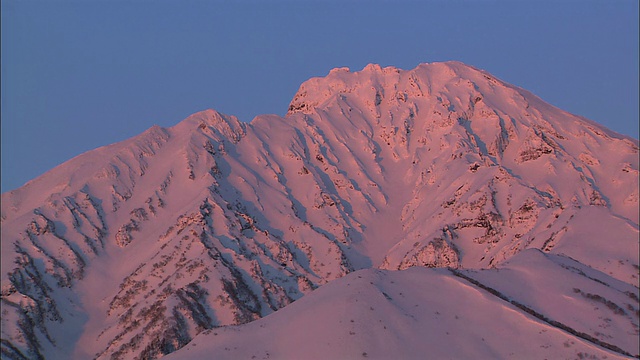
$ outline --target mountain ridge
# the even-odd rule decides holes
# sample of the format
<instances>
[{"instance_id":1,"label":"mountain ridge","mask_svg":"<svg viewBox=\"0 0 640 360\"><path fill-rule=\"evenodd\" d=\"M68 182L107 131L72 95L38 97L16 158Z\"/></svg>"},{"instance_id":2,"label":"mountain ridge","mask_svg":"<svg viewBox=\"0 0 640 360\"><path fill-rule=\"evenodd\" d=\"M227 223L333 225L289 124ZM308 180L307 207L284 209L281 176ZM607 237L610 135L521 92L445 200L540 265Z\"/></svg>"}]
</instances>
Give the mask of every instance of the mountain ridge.
<instances>
[{"instance_id":1,"label":"mountain ridge","mask_svg":"<svg viewBox=\"0 0 640 360\"><path fill-rule=\"evenodd\" d=\"M370 64L358 73L334 68L327 77L311 79L301 85L285 116L260 115L247 124L211 109L196 113L171 128L152 127L139 136L80 155L16 190L2 195L2 305L13 314L3 318L2 354L29 354L32 358L53 357L154 358L180 349L206 329L251 322L274 312L319 287L360 269L402 270L417 266L491 270L528 248L565 256L638 288L638 143L556 108L523 90L504 83L487 73L457 62L422 64L410 71ZM57 331L75 317L78 338L57 338Z\"/></svg>"}]
</instances>

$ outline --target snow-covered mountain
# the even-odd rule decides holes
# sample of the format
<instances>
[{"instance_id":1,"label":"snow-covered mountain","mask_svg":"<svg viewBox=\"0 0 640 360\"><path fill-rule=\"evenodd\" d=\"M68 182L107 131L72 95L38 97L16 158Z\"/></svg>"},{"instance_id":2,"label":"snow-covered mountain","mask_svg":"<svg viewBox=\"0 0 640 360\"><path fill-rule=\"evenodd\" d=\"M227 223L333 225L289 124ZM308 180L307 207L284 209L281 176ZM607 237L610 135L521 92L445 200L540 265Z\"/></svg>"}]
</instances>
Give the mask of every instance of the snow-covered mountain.
<instances>
[{"instance_id":1,"label":"snow-covered mountain","mask_svg":"<svg viewBox=\"0 0 640 360\"><path fill-rule=\"evenodd\" d=\"M619 357L638 356L639 298L638 142L551 106L525 90L509 85L485 72L457 62L423 64L410 71L369 65L357 73L341 68L302 84L285 117L263 114L247 124L212 110L198 112L171 128L154 127L132 139L82 154L2 197L2 356L7 358L152 359L171 353L176 359L209 357L224 358L387 358L391 357L424 358L424 353L453 357L523 357Z\"/></svg>"}]
</instances>

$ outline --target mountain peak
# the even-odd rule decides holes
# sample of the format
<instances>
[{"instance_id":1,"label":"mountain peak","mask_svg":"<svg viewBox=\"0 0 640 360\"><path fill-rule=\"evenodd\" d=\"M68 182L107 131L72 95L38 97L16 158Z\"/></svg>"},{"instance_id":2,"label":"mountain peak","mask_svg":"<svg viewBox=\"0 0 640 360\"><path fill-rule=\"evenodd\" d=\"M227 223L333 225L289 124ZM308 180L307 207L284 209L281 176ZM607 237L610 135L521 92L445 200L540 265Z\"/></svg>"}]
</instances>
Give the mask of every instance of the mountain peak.
<instances>
[{"instance_id":1,"label":"mountain peak","mask_svg":"<svg viewBox=\"0 0 640 360\"><path fill-rule=\"evenodd\" d=\"M478 90L477 82L490 82L494 85L503 84L487 73L457 61L435 63L424 63L411 70L403 70L391 66L383 68L377 64L368 64L360 71L352 72L347 68L333 68L326 77L318 77L310 79L302 84L290 104L287 114L302 113L310 113L330 99L341 95L350 97L359 96L365 98L374 95L374 103L379 102L383 96L394 96L404 102L412 100L416 97L424 97L434 93L452 91L446 87L452 83L459 84L463 79L467 81L469 90Z\"/></svg>"},{"instance_id":2,"label":"mountain peak","mask_svg":"<svg viewBox=\"0 0 640 360\"><path fill-rule=\"evenodd\" d=\"M547 104L529 92L503 82L481 70L456 62L421 64L409 71L372 64L357 72L342 67L301 84L286 117L262 114L248 124L214 110L199 111L171 128L154 127L139 136L80 155L17 190L2 195L2 356L13 358L160 358L210 331L247 323L269 315L340 277L342 284L322 297L358 291L342 303L364 312L344 324L323 322L332 316L322 316L319 326L357 339L353 326L369 318L374 308L390 316L388 325L413 316L440 324L440 313L415 305L437 300L451 312L446 330L460 328L458 317L476 316L466 303L489 288L492 310L506 308L516 324L530 324L533 316L542 321L532 333L548 328L568 334L586 334L580 339L616 350L623 355L637 351L637 298L629 295L638 278L638 145L597 125ZM448 269L421 269L416 282L446 283L449 290L433 292L430 287L398 285L416 273L412 267ZM312 303L336 304L311 298L297 313L314 314ZM563 306L547 305L546 294L554 294ZM493 337L493 346L504 350L502 338ZM387 336L387 327L375 319L379 332ZM450 308L450 301L465 297L466 301ZM361 295L359 283L373 285ZM573 353L572 342L565 342L563 349ZM484 330L485 317L474 322ZM515 271L496 271L507 265ZM468 354L477 354L474 344Z\"/></svg>"}]
</instances>

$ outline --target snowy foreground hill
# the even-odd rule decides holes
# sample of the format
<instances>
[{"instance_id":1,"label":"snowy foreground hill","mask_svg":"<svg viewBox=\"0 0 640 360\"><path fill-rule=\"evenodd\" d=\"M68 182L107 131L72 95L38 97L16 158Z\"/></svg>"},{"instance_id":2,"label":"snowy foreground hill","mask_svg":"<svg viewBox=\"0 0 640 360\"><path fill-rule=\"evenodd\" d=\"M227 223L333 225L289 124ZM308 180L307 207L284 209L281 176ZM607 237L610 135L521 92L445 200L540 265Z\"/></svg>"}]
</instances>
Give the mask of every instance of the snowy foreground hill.
<instances>
[{"instance_id":1,"label":"snowy foreground hill","mask_svg":"<svg viewBox=\"0 0 640 360\"><path fill-rule=\"evenodd\" d=\"M247 124L212 110L198 112L171 128L154 127L134 138L82 154L1 197L2 359L156 359L267 359L583 358L614 359L640 356L638 142L551 106L525 90L509 85L485 72L457 62L422 64L411 71L369 65L357 73L341 68L302 84L285 117L262 115Z\"/></svg>"}]
</instances>

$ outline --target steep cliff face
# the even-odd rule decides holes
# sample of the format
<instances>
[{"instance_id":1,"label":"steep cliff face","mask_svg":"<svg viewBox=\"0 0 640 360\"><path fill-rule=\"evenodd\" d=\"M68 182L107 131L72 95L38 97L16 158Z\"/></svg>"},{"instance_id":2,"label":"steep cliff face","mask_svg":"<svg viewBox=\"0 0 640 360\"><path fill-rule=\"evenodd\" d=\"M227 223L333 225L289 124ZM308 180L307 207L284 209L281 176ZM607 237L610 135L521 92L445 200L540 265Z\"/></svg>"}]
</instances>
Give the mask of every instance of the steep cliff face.
<instances>
[{"instance_id":1,"label":"steep cliff face","mask_svg":"<svg viewBox=\"0 0 640 360\"><path fill-rule=\"evenodd\" d=\"M358 269L373 268L400 270L415 266L481 269L500 265L525 249L533 248L571 258L625 283L638 285L638 142L548 105L531 94L461 62L423 64L410 71L371 65L356 73L343 68L302 84L285 117L261 115L248 124L211 110L197 113L171 128L154 127L132 139L85 153L2 197L2 354L8 357L157 358L181 348L202 331L222 326L252 322L290 304L318 287Z\"/></svg>"}]
</instances>

